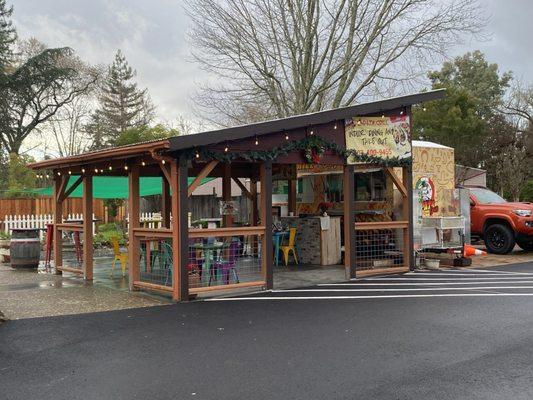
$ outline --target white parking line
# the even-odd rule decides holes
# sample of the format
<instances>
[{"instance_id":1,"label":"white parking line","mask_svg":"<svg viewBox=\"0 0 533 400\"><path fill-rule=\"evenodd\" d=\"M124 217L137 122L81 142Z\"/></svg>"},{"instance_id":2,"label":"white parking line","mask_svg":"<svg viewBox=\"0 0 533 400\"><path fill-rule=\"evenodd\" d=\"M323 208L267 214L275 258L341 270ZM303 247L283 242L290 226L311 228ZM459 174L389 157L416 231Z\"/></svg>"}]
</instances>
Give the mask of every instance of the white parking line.
<instances>
[{"instance_id":1,"label":"white parking line","mask_svg":"<svg viewBox=\"0 0 533 400\"><path fill-rule=\"evenodd\" d=\"M380 283L371 282L367 283L362 283L364 281L359 281L360 283L343 283L321 284L315 285L320 287L331 286L420 286L443 285L461 285L484 284L505 284L514 283L512 284L521 283L533 283L533 280L526 280L524 281L511 281L513 282L505 281L483 281L473 282L469 281L457 282L416 282L412 283L394 282L386 283L388 282Z\"/></svg>"},{"instance_id":2,"label":"white parking line","mask_svg":"<svg viewBox=\"0 0 533 400\"><path fill-rule=\"evenodd\" d=\"M428 273L414 272L410 272L412 273L407 273L401 276L407 276L411 277L418 276L456 276L469 277L476 276L480 277L489 276L500 276L500 278L502 274L494 273L481 273L483 274L471 273L466 274L464 273ZM532 272L527 274L515 274L519 277L524 277L524 275L526 275L533 276Z\"/></svg>"},{"instance_id":3,"label":"white parking line","mask_svg":"<svg viewBox=\"0 0 533 400\"><path fill-rule=\"evenodd\" d=\"M370 296L366 295L356 296L320 296L284 297L243 297L237 298L233 297L227 298L212 298L206 299L203 301L252 301L291 300L343 300L366 299L386 299L409 298L420 298L443 297L529 297L533 296L533 293L470 293L458 294L452 293L454 294L423 294L401 295L384 295Z\"/></svg>"},{"instance_id":4,"label":"white parking line","mask_svg":"<svg viewBox=\"0 0 533 400\"><path fill-rule=\"evenodd\" d=\"M352 289L300 289L278 290L271 290L270 293L294 293L317 292L383 292L406 291L444 291L451 290L449 291L460 290L484 290L507 289L533 289L533 286L482 286L480 287L455 287L445 288L441 287L427 288L380 288L374 289L370 288Z\"/></svg>"},{"instance_id":5,"label":"white parking line","mask_svg":"<svg viewBox=\"0 0 533 400\"><path fill-rule=\"evenodd\" d=\"M471 277L453 278L449 279L442 277L431 278L427 277L422 278L410 277L382 278L364 278L361 280L368 281L408 281L406 280L413 281L430 281L437 280L435 281L454 280L477 280L481 279L488 280L508 280L510 281L513 280L526 278L522 276L512 277L499 277L485 277L481 278L477 277Z\"/></svg>"}]
</instances>

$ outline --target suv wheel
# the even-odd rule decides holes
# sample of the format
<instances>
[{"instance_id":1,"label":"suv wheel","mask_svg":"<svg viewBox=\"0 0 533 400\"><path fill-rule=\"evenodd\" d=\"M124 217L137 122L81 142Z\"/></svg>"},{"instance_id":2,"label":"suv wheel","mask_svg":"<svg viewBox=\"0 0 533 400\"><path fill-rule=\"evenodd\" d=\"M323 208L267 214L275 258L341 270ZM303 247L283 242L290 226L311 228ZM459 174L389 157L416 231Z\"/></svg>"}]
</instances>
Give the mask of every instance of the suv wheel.
<instances>
[{"instance_id":1,"label":"suv wheel","mask_svg":"<svg viewBox=\"0 0 533 400\"><path fill-rule=\"evenodd\" d=\"M533 251L533 239L529 239L531 240L517 240L517 243L519 247L526 251Z\"/></svg>"},{"instance_id":2,"label":"suv wheel","mask_svg":"<svg viewBox=\"0 0 533 400\"><path fill-rule=\"evenodd\" d=\"M506 225L500 224L493 224L486 228L484 238L485 244L488 252L496 254L507 254L512 251L515 245L515 240L513 231Z\"/></svg>"}]
</instances>

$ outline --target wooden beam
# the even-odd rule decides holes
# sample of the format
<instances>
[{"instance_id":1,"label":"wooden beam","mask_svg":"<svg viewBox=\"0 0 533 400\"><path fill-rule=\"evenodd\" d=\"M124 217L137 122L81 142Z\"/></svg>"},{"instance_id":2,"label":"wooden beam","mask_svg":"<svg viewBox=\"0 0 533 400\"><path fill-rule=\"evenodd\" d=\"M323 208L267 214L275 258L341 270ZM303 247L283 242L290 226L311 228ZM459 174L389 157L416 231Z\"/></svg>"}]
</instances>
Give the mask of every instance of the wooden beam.
<instances>
[{"instance_id":1,"label":"wooden beam","mask_svg":"<svg viewBox=\"0 0 533 400\"><path fill-rule=\"evenodd\" d=\"M164 178L162 180L162 226L165 228L170 228L171 203L170 190L170 181Z\"/></svg>"},{"instance_id":2,"label":"wooden beam","mask_svg":"<svg viewBox=\"0 0 533 400\"><path fill-rule=\"evenodd\" d=\"M55 268L55 273L60 276L62 273L58 267L62 266L62 241L61 230L58 229L58 225L62 223L63 207L63 201L61 197L63 177L54 176L54 185L53 208L53 220L54 224L53 233L53 256Z\"/></svg>"},{"instance_id":3,"label":"wooden beam","mask_svg":"<svg viewBox=\"0 0 533 400\"><path fill-rule=\"evenodd\" d=\"M409 221L380 221L376 222L355 222L355 230L365 230L394 229L407 229L409 226Z\"/></svg>"},{"instance_id":4,"label":"wooden beam","mask_svg":"<svg viewBox=\"0 0 533 400\"><path fill-rule=\"evenodd\" d=\"M172 228L173 272L172 277L173 289L172 296L175 301L187 301L189 298L188 263L189 256L188 251L188 194L189 190L188 185L188 172L187 161L182 157L171 163L172 214L173 216L172 223Z\"/></svg>"},{"instance_id":5,"label":"wooden beam","mask_svg":"<svg viewBox=\"0 0 533 400\"><path fill-rule=\"evenodd\" d=\"M404 184L396 174L393 168L385 168L385 171L390 178L391 178L393 182L400 192L404 200L407 196L407 190Z\"/></svg>"},{"instance_id":6,"label":"wooden beam","mask_svg":"<svg viewBox=\"0 0 533 400\"><path fill-rule=\"evenodd\" d=\"M63 201L64 197L65 190L69 180L67 175L63 175L59 176L55 175L55 179L58 179L59 183L59 186L56 194L56 200L58 200Z\"/></svg>"},{"instance_id":7,"label":"wooden beam","mask_svg":"<svg viewBox=\"0 0 533 400\"><path fill-rule=\"evenodd\" d=\"M231 165L228 161L222 165L224 165L224 175L222 178L222 200L226 202L231 201ZM228 227L232 226L233 222L233 215L222 215L223 227Z\"/></svg>"},{"instance_id":8,"label":"wooden beam","mask_svg":"<svg viewBox=\"0 0 533 400\"><path fill-rule=\"evenodd\" d=\"M345 165L343 173L344 208L344 260L346 279L352 279L356 278L356 254L355 231L354 227L355 219L355 180L354 165Z\"/></svg>"},{"instance_id":9,"label":"wooden beam","mask_svg":"<svg viewBox=\"0 0 533 400\"><path fill-rule=\"evenodd\" d=\"M296 200L297 190L297 180L295 179L289 179L288 182L288 209L289 213L293 212L293 215L296 215L297 211L297 204Z\"/></svg>"},{"instance_id":10,"label":"wooden beam","mask_svg":"<svg viewBox=\"0 0 533 400\"><path fill-rule=\"evenodd\" d=\"M129 287L131 291L135 290L134 282L140 280L140 241L135 237L134 230L140 227L140 192L139 177L140 173L138 164L133 164L129 171L129 191L128 202L129 224L129 230L128 234L129 240L128 248L129 268Z\"/></svg>"},{"instance_id":11,"label":"wooden beam","mask_svg":"<svg viewBox=\"0 0 533 400\"><path fill-rule=\"evenodd\" d=\"M83 176L80 176L74 183L72 186L65 190L63 194L61 196L61 200L63 201L67 199L70 195L83 181Z\"/></svg>"},{"instance_id":12,"label":"wooden beam","mask_svg":"<svg viewBox=\"0 0 533 400\"><path fill-rule=\"evenodd\" d=\"M188 196L191 196L195 189L201 184L202 180L206 178L218 164L218 161L214 160L205 165L205 167L198 173L196 177L188 188Z\"/></svg>"},{"instance_id":13,"label":"wooden beam","mask_svg":"<svg viewBox=\"0 0 533 400\"><path fill-rule=\"evenodd\" d=\"M261 200L260 206L261 218L261 222L265 229L265 233L262 237L262 250L261 254L262 270L263 279L265 280L267 290L273 288L273 265L272 261L273 255L273 248L271 231L272 223L272 162L269 160L261 163L260 170Z\"/></svg>"},{"instance_id":14,"label":"wooden beam","mask_svg":"<svg viewBox=\"0 0 533 400\"><path fill-rule=\"evenodd\" d=\"M171 176L170 169L168 165L168 162L166 161L160 160L162 161L159 161L160 168L163 173L164 178L169 182L171 181Z\"/></svg>"},{"instance_id":15,"label":"wooden beam","mask_svg":"<svg viewBox=\"0 0 533 400\"><path fill-rule=\"evenodd\" d=\"M82 204L83 212L83 258L83 271L84 279L91 281L93 280L93 235L94 237L93 228L93 178L90 173L86 173L83 177L83 206Z\"/></svg>"},{"instance_id":16,"label":"wooden beam","mask_svg":"<svg viewBox=\"0 0 533 400\"><path fill-rule=\"evenodd\" d=\"M404 265L412 270L415 268L413 255L414 247L413 218L413 198L412 175L412 166L404 167L402 171L403 184L407 189L408 195L403 199L402 208L403 217L408 223L408 228L403 230L404 258Z\"/></svg>"},{"instance_id":17,"label":"wooden beam","mask_svg":"<svg viewBox=\"0 0 533 400\"><path fill-rule=\"evenodd\" d=\"M248 199L252 200L252 196L253 197L251 193L242 182L239 178L232 178L237 185L238 185L241 190L243 195L247 197Z\"/></svg>"},{"instance_id":18,"label":"wooden beam","mask_svg":"<svg viewBox=\"0 0 533 400\"><path fill-rule=\"evenodd\" d=\"M234 284L221 285L202 287L191 288L190 291L191 294L195 294L208 292L220 290L226 290L243 288L258 287L265 287L267 286L266 282L262 281L252 281L248 282L245 282Z\"/></svg>"}]
</instances>

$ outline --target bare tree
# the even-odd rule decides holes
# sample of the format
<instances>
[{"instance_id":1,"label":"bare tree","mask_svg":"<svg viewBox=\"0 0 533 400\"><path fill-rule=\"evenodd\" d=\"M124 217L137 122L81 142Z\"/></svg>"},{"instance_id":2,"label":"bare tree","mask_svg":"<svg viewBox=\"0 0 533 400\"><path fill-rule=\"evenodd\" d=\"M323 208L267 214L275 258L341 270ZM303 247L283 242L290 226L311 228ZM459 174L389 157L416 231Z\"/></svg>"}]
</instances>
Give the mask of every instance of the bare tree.
<instances>
[{"instance_id":1,"label":"bare tree","mask_svg":"<svg viewBox=\"0 0 533 400\"><path fill-rule=\"evenodd\" d=\"M479 35L486 22L477 0L208 0L186 0L188 12L193 22L191 34L195 60L206 70L216 76L215 83L202 88L197 99L200 106L225 117L225 123L246 122L245 119L260 119L285 116L352 104L359 98L375 89L378 82L397 85L426 69L428 63L434 64L436 57L444 55L448 49L466 35Z\"/></svg>"}]
</instances>

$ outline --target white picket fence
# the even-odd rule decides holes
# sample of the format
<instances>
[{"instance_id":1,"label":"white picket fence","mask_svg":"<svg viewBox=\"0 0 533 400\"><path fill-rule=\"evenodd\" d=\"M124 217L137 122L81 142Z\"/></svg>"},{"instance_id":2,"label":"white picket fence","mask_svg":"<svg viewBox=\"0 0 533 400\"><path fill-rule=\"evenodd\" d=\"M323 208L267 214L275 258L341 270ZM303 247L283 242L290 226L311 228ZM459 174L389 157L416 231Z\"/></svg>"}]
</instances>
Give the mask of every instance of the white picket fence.
<instances>
[{"instance_id":1,"label":"white picket fence","mask_svg":"<svg viewBox=\"0 0 533 400\"><path fill-rule=\"evenodd\" d=\"M2 230L9 235L13 229L39 229L40 240L43 239L47 224L53 223L53 214L44 214L42 215L7 215L2 223L3 227ZM78 214L68 214L67 218L63 218L63 222L76 221L83 221L83 214ZM94 221L93 224L93 231L95 231L96 226ZM93 221L96 220L94 213L93 215Z\"/></svg>"},{"instance_id":2,"label":"white picket fence","mask_svg":"<svg viewBox=\"0 0 533 400\"><path fill-rule=\"evenodd\" d=\"M39 229L41 241L43 239L47 224L53 223L53 214L44 214L42 215L7 215L2 223L2 229L5 233L10 234L12 229L22 228L35 229ZM161 213L144 212L140 214L140 222L148 228L155 229L162 227L162 218ZM83 220L83 214L68 214L67 218L63 218L63 222L74 221L79 221ZM95 222L93 222L93 232L96 232ZM93 213L93 220L97 220L96 219ZM129 221L129 217L125 218Z\"/></svg>"}]
</instances>

